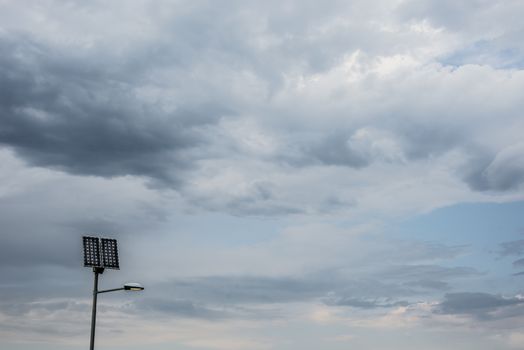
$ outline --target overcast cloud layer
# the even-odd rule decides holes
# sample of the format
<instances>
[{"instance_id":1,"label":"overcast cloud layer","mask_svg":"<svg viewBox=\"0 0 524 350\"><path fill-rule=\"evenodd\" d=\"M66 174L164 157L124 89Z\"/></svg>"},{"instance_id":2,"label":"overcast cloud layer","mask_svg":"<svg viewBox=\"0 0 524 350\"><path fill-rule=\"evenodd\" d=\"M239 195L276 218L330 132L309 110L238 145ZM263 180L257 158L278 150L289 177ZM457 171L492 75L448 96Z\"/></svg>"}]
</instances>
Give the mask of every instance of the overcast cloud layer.
<instances>
[{"instance_id":1,"label":"overcast cloud layer","mask_svg":"<svg viewBox=\"0 0 524 350\"><path fill-rule=\"evenodd\" d=\"M141 295L105 295L101 303L99 349L137 346L155 349L441 349L443 337L449 349L515 349L524 347L522 277L524 266L522 203L524 196L524 44L524 4L519 1L220 1L0 1L0 296L0 348L30 349L84 348L89 326L91 274L81 267L81 235L94 234L119 238L123 270L102 275L104 286L138 279L148 287Z\"/></svg>"}]
</instances>

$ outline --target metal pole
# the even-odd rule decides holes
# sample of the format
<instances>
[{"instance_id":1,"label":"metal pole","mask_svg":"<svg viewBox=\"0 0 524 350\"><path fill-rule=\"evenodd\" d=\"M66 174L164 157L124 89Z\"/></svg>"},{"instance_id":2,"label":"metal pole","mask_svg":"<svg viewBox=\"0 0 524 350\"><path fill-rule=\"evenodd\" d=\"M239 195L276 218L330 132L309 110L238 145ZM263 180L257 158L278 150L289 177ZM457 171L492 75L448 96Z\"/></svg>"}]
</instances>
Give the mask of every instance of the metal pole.
<instances>
[{"instance_id":1,"label":"metal pole","mask_svg":"<svg viewBox=\"0 0 524 350\"><path fill-rule=\"evenodd\" d=\"M93 301L92 310L91 329L90 346L90 350L94 350L95 329L96 325L96 312L97 306L98 284L98 279L99 273L103 273L103 269L102 269L95 267L93 268L94 276Z\"/></svg>"}]
</instances>

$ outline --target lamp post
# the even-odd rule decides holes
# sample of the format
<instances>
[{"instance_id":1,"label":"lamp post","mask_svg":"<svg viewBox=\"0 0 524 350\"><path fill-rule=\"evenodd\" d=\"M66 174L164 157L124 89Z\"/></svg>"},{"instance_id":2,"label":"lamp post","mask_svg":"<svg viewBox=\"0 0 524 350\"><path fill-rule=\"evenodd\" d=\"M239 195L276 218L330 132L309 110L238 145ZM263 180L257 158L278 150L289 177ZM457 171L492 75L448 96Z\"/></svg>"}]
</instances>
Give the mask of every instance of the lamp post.
<instances>
[{"instance_id":1,"label":"lamp post","mask_svg":"<svg viewBox=\"0 0 524 350\"><path fill-rule=\"evenodd\" d=\"M94 350L94 344L96 324L96 320L97 300L98 294L123 290L130 291L141 291L145 288L138 283L127 283L123 286L119 288L108 289L104 290L98 290L98 283L99 275L104 273L105 268L119 269L119 263L117 247L117 241L112 239L84 236L83 238L84 250L84 266L93 268L94 275L93 298L91 325L90 350Z\"/></svg>"}]
</instances>

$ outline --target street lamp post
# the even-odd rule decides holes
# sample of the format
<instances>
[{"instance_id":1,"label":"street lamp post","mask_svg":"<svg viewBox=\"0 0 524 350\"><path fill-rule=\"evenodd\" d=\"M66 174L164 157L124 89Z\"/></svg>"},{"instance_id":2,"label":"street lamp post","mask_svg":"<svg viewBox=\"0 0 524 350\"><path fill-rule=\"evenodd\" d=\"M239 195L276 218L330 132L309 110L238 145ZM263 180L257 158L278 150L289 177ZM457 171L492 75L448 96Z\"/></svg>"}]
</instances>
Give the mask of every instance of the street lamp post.
<instances>
[{"instance_id":1,"label":"street lamp post","mask_svg":"<svg viewBox=\"0 0 524 350\"><path fill-rule=\"evenodd\" d=\"M97 300L98 294L123 290L130 291L141 291L145 289L138 283L127 283L123 286L119 288L108 289L104 290L98 290L98 283L99 275L104 273L105 268L119 269L119 263L117 247L117 241L112 239L84 236L83 238L84 250L84 266L93 268L94 275L93 298L91 325L90 350L94 350L94 346L96 323Z\"/></svg>"},{"instance_id":2,"label":"street lamp post","mask_svg":"<svg viewBox=\"0 0 524 350\"><path fill-rule=\"evenodd\" d=\"M96 321L97 299L98 293L98 280L99 274L103 273L104 269L105 268L97 267L93 267L94 277L93 299L92 308L91 328L90 345L90 350L94 350L94 343L95 335Z\"/></svg>"}]
</instances>

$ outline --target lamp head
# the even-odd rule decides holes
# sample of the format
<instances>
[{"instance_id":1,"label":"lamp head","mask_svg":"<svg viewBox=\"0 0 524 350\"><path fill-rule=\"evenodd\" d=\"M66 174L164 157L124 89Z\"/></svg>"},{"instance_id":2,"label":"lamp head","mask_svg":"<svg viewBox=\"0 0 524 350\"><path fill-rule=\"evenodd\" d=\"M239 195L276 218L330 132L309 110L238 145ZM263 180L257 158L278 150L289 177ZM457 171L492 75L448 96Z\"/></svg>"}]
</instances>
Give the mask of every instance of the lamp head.
<instances>
[{"instance_id":1,"label":"lamp head","mask_svg":"<svg viewBox=\"0 0 524 350\"><path fill-rule=\"evenodd\" d=\"M141 284L137 283L127 283L125 284L124 285L124 290L135 291L140 291L144 290L144 288Z\"/></svg>"}]
</instances>

